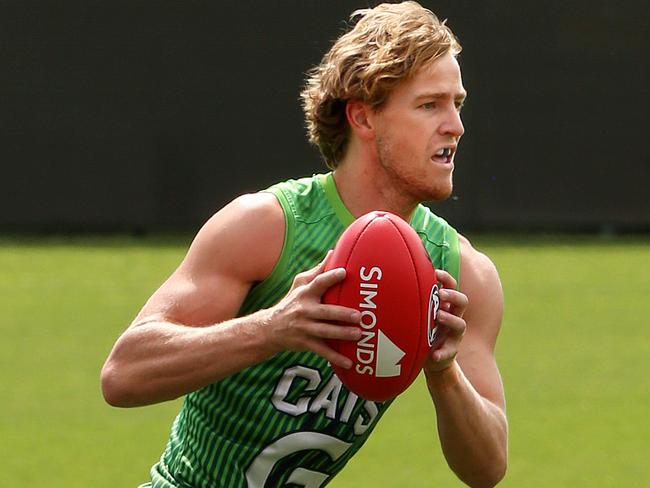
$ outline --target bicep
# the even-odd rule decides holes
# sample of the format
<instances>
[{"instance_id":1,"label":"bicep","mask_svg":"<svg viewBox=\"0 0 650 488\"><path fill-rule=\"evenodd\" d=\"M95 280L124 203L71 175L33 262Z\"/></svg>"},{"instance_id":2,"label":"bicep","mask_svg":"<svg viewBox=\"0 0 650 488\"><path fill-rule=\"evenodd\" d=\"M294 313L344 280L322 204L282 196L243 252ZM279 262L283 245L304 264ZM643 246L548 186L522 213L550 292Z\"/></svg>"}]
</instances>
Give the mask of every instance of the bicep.
<instances>
[{"instance_id":1,"label":"bicep","mask_svg":"<svg viewBox=\"0 0 650 488\"><path fill-rule=\"evenodd\" d=\"M235 317L252 284L268 276L280 255L284 238L284 218L282 210L274 196L269 194L255 194L238 198L212 217L197 234L181 264L151 297L136 317L132 326L155 320L162 320L190 326L207 326Z\"/></svg>"},{"instance_id":2,"label":"bicep","mask_svg":"<svg viewBox=\"0 0 650 488\"><path fill-rule=\"evenodd\" d=\"M458 361L466 376L478 393L505 410L504 389L495 356L495 346L500 329L503 312L503 292L496 268L488 258L467 245L464 252L461 274L462 291L468 296L469 304L464 316L467 326L466 333L463 339L458 356Z\"/></svg>"},{"instance_id":3,"label":"bicep","mask_svg":"<svg viewBox=\"0 0 650 488\"><path fill-rule=\"evenodd\" d=\"M251 284L236 276L230 276L216 272L210 276L190 274L179 268L170 277L149 299L138 314L133 325L160 320L184 325L199 326L211 325L234 317Z\"/></svg>"}]
</instances>

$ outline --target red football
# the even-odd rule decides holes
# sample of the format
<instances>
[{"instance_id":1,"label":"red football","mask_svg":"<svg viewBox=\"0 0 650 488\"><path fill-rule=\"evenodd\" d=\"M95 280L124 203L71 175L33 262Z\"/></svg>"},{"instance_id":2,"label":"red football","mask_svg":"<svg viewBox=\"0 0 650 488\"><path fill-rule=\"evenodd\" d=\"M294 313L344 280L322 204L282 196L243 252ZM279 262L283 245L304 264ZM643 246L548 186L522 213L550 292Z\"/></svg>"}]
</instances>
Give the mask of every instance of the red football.
<instances>
[{"instance_id":1,"label":"red football","mask_svg":"<svg viewBox=\"0 0 650 488\"><path fill-rule=\"evenodd\" d=\"M328 342L333 348L353 361L353 367L347 370L333 365L334 371L348 389L368 400L381 401L396 397L412 383L420 371L435 334L435 320L439 304L437 280L435 270L418 234L402 218L387 212L371 212L354 221L340 237L326 265L327 270L344 266L347 272L346 278L329 289L323 296L323 302L355 308L361 312L362 337L358 342L333 340Z\"/></svg>"}]
</instances>

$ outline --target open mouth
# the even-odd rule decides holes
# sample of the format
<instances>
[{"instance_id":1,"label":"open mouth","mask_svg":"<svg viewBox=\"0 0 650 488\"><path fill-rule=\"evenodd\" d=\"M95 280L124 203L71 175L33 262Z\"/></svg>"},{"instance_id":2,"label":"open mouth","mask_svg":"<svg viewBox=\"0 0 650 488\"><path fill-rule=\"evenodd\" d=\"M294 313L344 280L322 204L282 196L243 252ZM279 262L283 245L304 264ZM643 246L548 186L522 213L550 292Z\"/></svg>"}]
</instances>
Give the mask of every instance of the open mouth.
<instances>
[{"instance_id":1,"label":"open mouth","mask_svg":"<svg viewBox=\"0 0 650 488\"><path fill-rule=\"evenodd\" d=\"M445 164L451 163L453 156L454 152L454 148L450 147L445 147L438 150L431 158L435 162Z\"/></svg>"}]
</instances>

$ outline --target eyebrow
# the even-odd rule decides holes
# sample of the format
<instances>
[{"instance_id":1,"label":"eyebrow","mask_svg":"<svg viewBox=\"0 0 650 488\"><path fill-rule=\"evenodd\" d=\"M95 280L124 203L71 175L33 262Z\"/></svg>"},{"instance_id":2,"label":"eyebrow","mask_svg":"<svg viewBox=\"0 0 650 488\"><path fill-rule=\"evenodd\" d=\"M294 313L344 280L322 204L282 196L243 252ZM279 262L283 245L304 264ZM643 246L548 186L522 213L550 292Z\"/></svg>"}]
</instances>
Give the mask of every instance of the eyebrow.
<instances>
[{"instance_id":1,"label":"eyebrow","mask_svg":"<svg viewBox=\"0 0 650 488\"><path fill-rule=\"evenodd\" d=\"M414 99L417 101L424 99L441 99L448 98L451 94L444 92L437 93L424 93L419 95ZM453 97L455 101L464 101L467 97L467 92L463 91Z\"/></svg>"}]
</instances>

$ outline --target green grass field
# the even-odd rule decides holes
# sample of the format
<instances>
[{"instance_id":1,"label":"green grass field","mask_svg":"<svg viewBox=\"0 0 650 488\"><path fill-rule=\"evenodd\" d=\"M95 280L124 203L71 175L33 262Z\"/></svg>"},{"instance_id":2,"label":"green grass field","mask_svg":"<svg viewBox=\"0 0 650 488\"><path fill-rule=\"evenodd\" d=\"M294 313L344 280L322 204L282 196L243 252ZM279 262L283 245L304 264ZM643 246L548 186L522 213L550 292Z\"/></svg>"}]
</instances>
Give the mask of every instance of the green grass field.
<instances>
[{"instance_id":1,"label":"green grass field","mask_svg":"<svg viewBox=\"0 0 650 488\"><path fill-rule=\"evenodd\" d=\"M499 268L506 295L506 313L497 352L507 392L510 432L510 465L503 487L650 487L648 447L650 440L650 238L475 237L475 244L491 256ZM149 466L159 457L180 401L145 408L124 410L108 407L101 398L98 379L100 368L116 337L159 283L169 274L183 255L188 239L79 238L46 240L7 238L0 240L0 372L2 381L0 408L0 486L97 487L133 487L146 479ZM361 452L330 487L451 487L462 486L447 469L438 446L433 411L421 379L396 401Z\"/></svg>"}]
</instances>

